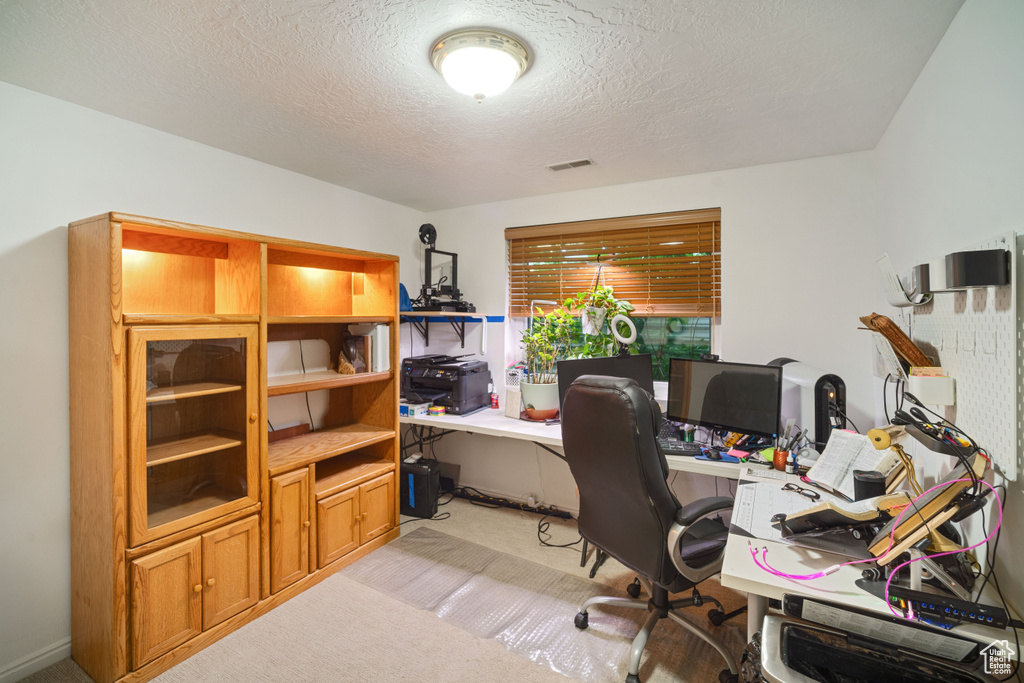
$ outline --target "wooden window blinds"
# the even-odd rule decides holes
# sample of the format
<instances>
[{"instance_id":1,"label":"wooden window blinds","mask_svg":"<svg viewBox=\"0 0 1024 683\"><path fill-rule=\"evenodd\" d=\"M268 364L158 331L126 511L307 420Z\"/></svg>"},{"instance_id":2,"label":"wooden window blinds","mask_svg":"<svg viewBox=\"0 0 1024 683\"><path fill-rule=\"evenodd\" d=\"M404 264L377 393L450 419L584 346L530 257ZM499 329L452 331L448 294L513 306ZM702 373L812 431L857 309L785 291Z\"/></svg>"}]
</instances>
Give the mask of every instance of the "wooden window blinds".
<instances>
[{"instance_id":1,"label":"wooden window blinds","mask_svg":"<svg viewBox=\"0 0 1024 683\"><path fill-rule=\"evenodd\" d=\"M531 300L561 301L591 287L600 261L602 283L612 287L616 298L628 300L636 309L634 316L663 317L720 317L720 208L512 228L505 229L508 252L510 317L528 317Z\"/></svg>"}]
</instances>

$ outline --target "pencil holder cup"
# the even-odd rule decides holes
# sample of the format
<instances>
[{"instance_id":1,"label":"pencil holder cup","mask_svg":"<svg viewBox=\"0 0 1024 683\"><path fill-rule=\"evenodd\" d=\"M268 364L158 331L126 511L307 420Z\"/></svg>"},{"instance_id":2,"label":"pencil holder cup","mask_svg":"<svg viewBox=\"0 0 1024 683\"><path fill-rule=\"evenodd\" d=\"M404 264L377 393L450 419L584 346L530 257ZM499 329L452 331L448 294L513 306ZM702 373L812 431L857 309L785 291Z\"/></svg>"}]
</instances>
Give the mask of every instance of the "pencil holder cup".
<instances>
[{"instance_id":1,"label":"pencil holder cup","mask_svg":"<svg viewBox=\"0 0 1024 683\"><path fill-rule=\"evenodd\" d=\"M789 452L781 450L775 449L773 457L773 465L775 470L782 471L786 470L787 461L789 456Z\"/></svg>"}]
</instances>

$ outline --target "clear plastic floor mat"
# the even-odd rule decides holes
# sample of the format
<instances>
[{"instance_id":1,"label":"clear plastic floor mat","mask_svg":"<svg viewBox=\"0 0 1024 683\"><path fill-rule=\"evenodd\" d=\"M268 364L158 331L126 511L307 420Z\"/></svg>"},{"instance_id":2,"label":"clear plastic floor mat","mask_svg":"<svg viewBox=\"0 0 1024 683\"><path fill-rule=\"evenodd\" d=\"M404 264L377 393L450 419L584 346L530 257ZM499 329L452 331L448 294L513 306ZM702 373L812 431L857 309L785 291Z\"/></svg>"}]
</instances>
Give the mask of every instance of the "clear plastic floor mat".
<instances>
[{"instance_id":1,"label":"clear plastic floor mat","mask_svg":"<svg viewBox=\"0 0 1024 683\"><path fill-rule=\"evenodd\" d=\"M624 681L631 643L648 612L640 610L596 606L590 610L589 629L580 632L572 622L581 604L592 596L613 593L605 586L427 528L418 528L342 570L344 575L415 607L429 611L472 634L500 641L507 649L574 679L596 683ZM667 620L656 627L647 645L640 676L647 683L659 681L691 681L695 683L714 680L725 663L711 647ZM711 629L735 654L741 652L745 640L737 627L728 625ZM702 628L708 627L707 608L691 608L681 613Z\"/></svg>"}]
</instances>

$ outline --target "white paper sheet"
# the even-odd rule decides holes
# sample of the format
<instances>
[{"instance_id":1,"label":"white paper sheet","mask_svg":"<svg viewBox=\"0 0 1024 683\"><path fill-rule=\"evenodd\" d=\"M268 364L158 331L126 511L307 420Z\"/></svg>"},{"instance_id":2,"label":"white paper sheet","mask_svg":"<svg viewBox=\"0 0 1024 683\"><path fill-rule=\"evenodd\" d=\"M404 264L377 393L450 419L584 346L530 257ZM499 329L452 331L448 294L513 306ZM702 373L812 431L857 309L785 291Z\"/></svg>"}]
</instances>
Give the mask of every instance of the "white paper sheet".
<instances>
[{"instance_id":1,"label":"white paper sheet","mask_svg":"<svg viewBox=\"0 0 1024 683\"><path fill-rule=\"evenodd\" d=\"M824 499L833 499L827 493L821 492L821 499L813 500L793 491L782 490L783 482L758 482L756 483L742 483L738 487L733 510L732 524L748 532L756 538L782 541L781 531L771 525L771 518L778 513L790 514L804 510L817 504Z\"/></svg>"}]
</instances>

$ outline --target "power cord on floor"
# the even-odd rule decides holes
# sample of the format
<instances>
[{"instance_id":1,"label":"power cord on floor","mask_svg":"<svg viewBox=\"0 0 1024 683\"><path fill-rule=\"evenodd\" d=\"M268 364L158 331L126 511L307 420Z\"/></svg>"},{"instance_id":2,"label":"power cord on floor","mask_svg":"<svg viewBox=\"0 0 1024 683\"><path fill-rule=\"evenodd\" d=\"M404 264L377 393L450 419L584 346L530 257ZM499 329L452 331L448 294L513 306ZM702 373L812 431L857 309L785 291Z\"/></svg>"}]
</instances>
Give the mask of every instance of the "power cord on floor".
<instances>
[{"instance_id":1,"label":"power cord on floor","mask_svg":"<svg viewBox=\"0 0 1024 683\"><path fill-rule=\"evenodd\" d=\"M441 521L451 517L451 513L446 511L442 511L429 518L416 518L404 521L399 523L399 526L412 522L421 521ZM437 505L440 507L448 504L456 496L451 492L446 492L449 497L447 500L443 500L439 497Z\"/></svg>"},{"instance_id":2,"label":"power cord on floor","mask_svg":"<svg viewBox=\"0 0 1024 683\"><path fill-rule=\"evenodd\" d=\"M554 544L544 539L545 534L550 540L551 536L548 532L550 525L547 518L554 516L549 514L541 518L538 523L537 536L541 545L549 547L562 548L573 548L583 541L582 535L575 541L564 544Z\"/></svg>"}]
</instances>

